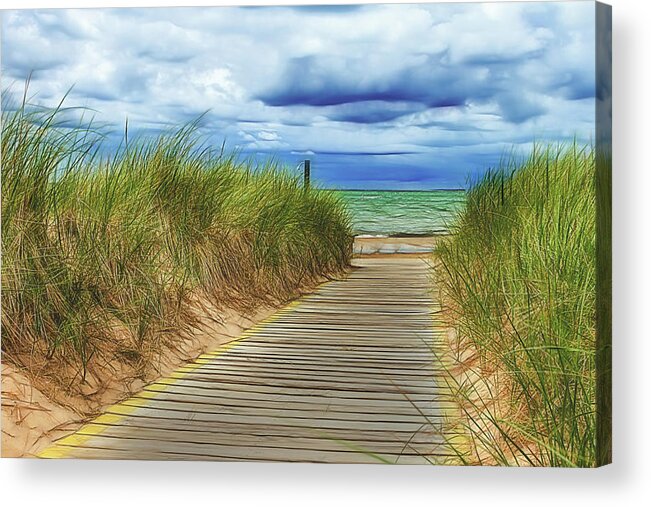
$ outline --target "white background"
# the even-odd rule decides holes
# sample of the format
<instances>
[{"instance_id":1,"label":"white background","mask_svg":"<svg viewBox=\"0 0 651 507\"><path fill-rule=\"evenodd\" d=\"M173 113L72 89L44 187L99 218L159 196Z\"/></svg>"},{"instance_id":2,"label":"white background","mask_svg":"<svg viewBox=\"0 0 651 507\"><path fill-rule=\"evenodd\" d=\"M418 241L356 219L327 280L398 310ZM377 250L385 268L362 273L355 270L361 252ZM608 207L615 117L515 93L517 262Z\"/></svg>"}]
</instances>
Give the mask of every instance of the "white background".
<instances>
[{"instance_id":1,"label":"white background","mask_svg":"<svg viewBox=\"0 0 651 507\"><path fill-rule=\"evenodd\" d=\"M326 505L330 506L347 505L510 506L651 505L651 400L648 376L651 359L649 249L651 189L650 78L651 29L648 0L610 0L613 6L614 172L614 297L614 464L597 470L410 467L219 463L117 462L0 460L0 502L12 506L105 505L186 506L193 502L209 505ZM51 2L0 0L1 8L119 6L267 4L271 1L150 1L72 0ZM285 4L320 3L308 0L302 2L283 0ZM347 3L334 0L322 0L322 3Z\"/></svg>"}]
</instances>

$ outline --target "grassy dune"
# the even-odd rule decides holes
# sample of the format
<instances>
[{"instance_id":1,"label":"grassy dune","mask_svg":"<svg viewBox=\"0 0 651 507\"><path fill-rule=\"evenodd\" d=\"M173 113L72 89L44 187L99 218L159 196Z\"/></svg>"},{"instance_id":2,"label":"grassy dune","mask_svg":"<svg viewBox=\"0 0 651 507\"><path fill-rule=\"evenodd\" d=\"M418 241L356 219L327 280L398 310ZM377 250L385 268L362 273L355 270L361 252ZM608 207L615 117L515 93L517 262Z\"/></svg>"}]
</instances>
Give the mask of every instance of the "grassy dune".
<instances>
[{"instance_id":1,"label":"grassy dune","mask_svg":"<svg viewBox=\"0 0 651 507\"><path fill-rule=\"evenodd\" d=\"M120 329L123 353L137 357L156 337L182 328L186 323L188 302L199 294L221 305L251 309L260 304L283 302L322 277L344 270L350 260L352 238L349 216L335 194L303 190L299 180L274 162L239 161L236 156L202 144L194 124L167 135L130 141L110 155L100 155L101 137L90 125L63 123L62 110L46 111L22 107L2 115L2 349L6 359L25 365L34 353L84 368L97 349Z\"/></svg>"},{"instance_id":2,"label":"grassy dune","mask_svg":"<svg viewBox=\"0 0 651 507\"><path fill-rule=\"evenodd\" d=\"M451 369L455 372L457 393L471 441L468 461L474 463L521 464L561 466L592 466L595 462L595 318L596 308L595 165L593 149L570 146L563 148L536 149L524 164L513 163L488 174L469 189L467 207L457 223L454 237L437 248L436 255L440 262L438 272L447 309L446 316L456 332L457 354Z\"/></svg>"}]
</instances>

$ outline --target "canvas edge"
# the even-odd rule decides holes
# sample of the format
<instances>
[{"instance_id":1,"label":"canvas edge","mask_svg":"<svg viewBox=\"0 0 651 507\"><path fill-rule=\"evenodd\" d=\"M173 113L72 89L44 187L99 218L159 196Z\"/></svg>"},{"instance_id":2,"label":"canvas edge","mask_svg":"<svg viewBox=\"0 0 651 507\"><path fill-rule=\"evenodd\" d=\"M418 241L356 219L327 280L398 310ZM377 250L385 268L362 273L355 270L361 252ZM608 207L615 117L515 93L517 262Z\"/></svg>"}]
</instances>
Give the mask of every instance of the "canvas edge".
<instances>
[{"instance_id":1,"label":"canvas edge","mask_svg":"<svg viewBox=\"0 0 651 507\"><path fill-rule=\"evenodd\" d=\"M599 2L595 2L595 84L596 88L595 113L595 172L596 212L596 355L595 359L596 373L596 467L612 463L612 6Z\"/></svg>"}]
</instances>

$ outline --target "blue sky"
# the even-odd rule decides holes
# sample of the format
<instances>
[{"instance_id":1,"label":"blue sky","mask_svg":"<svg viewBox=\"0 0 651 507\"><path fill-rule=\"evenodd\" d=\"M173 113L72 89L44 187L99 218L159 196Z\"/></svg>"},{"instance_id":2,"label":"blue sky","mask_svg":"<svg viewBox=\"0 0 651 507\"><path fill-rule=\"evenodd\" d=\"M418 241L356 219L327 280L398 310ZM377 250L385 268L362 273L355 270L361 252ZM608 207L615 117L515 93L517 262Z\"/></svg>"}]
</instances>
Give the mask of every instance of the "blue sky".
<instances>
[{"instance_id":1,"label":"blue sky","mask_svg":"<svg viewBox=\"0 0 651 507\"><path fill-rule=\"evenodd\" d=\"M594 2L418 4L313 7L183 8L48 10L5 11L2 15L2 87L21 94L25 78L33 71L30 89L33 103L53 107L72 86L66 105L92 108L98 121L115 127L116 139L127 116L131 131L158 132L189 121L208 110L200 129L211 141L241 150L243 156L276 157L293 166L306 157L312 159L314 177L323 185L341 188L383 188L404 189L457 188L513 150L526 153L534 140L569 142L575 137L587 143L594 138L595 90L594 45Z\"/></svg>"}]
</instances>

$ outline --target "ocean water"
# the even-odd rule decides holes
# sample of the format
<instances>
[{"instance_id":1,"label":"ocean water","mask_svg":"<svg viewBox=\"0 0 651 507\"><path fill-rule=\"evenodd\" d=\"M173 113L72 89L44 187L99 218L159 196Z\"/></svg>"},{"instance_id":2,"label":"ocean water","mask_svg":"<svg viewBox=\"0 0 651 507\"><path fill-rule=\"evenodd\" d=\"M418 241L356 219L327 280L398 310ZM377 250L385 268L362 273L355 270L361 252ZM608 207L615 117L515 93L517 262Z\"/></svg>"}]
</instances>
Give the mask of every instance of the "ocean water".
<instances>
[{"instance_id":1,"label":"ocean water","mask_svg":"<svg viewBox=\"0 0 651 507\"><path fill-rule=\"evenodd\" d=\"M465 192L457 190L439 190L435 191L338 191L347 204L352 215L355 234L361 236L422 236L448 232L450 226L461 209L465 201Z\"/></svg>"}]
</instances>

